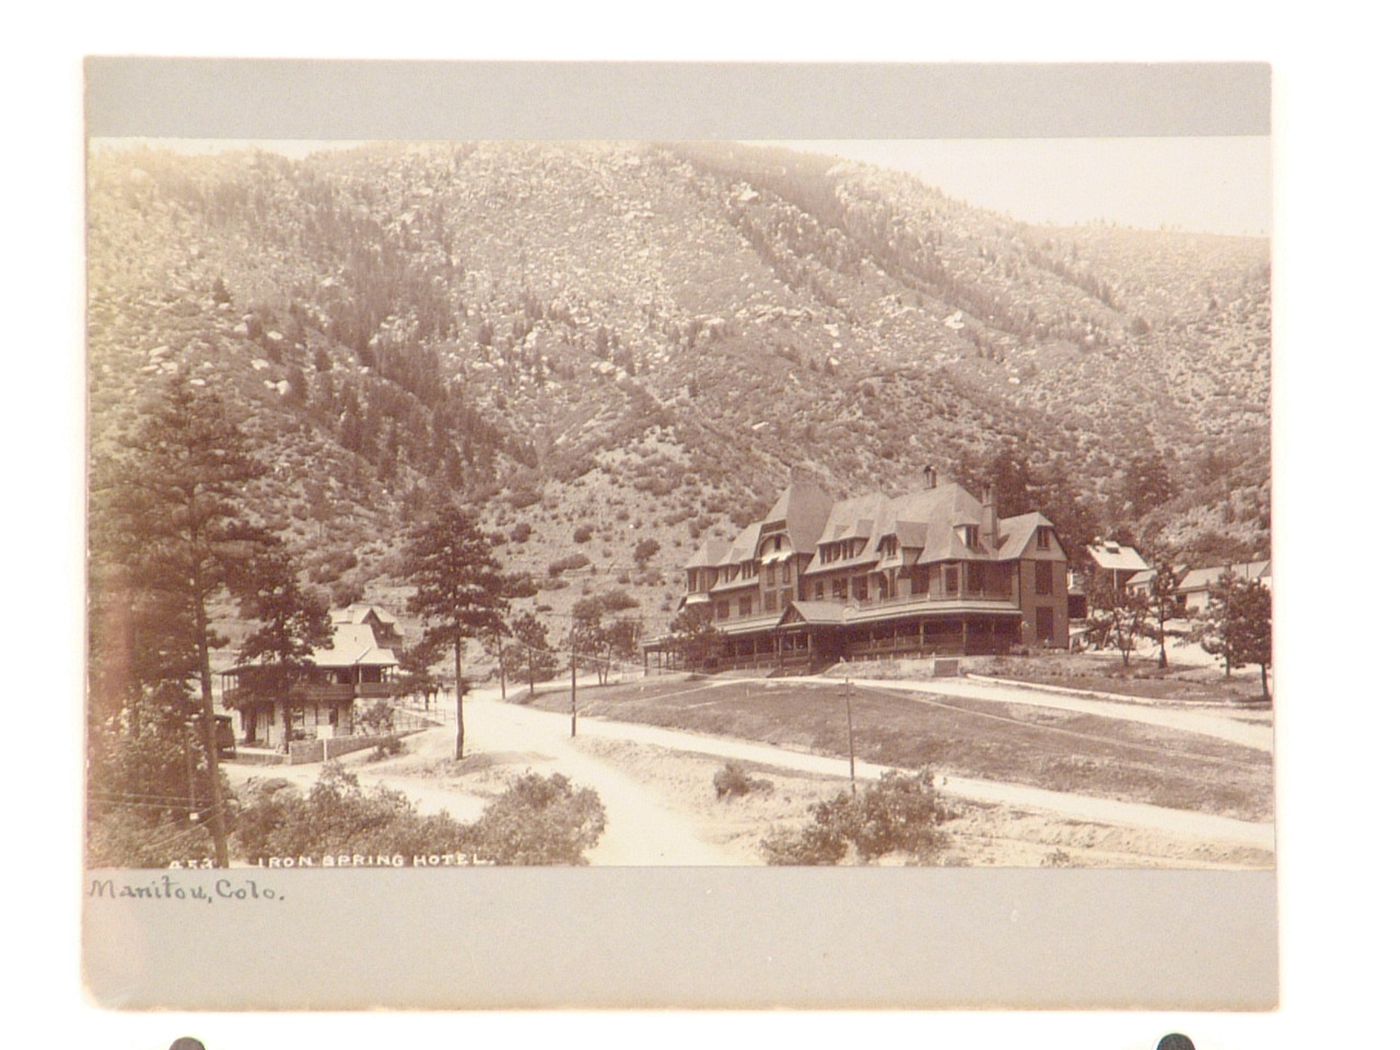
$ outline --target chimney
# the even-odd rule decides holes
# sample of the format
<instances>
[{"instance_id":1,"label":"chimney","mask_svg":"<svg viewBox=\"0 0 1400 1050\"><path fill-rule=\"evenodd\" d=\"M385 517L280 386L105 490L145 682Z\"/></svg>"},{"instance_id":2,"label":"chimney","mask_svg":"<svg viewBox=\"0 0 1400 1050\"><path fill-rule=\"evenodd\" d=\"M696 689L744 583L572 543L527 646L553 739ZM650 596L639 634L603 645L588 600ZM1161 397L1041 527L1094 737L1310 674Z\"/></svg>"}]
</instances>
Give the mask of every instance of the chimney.
<instances>
[{"instance_id":1,"label":"chimney","mask_svg":"<svg viewBox=\"0 0 1400 1050\"><path fill-rule=\"evenodd\" d=\"M996 495L994 486L988 484L983 487L980 531L982 538L993 552L997 551L1000 545L999 522L996 506Z\"/></svg>"},{"instance_id":2,"label":"chimney","mask_svg":"<svg viewBox=\"0 0 1400 1050\"><path fill-rule=\"evenodd\" d=\"M926 488L931 489L937 487L937 473L935 469L932 465L924 466L923 474Z\"/></svg>"}]
</instances>

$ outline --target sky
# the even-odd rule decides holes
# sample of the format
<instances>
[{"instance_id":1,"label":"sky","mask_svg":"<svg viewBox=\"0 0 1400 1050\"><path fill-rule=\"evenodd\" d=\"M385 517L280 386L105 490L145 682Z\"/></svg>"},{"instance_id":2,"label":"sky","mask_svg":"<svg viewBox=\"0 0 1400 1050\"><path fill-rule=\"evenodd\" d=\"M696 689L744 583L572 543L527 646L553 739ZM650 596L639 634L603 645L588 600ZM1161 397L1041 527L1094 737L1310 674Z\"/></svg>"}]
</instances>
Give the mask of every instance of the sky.
<instances>
[{"instance_id":1,"label":"sky","mask_svg":"<svg viewBox=\"0 0 1400 1050\"><path fill-rule=\"evenodd\" d=\"M1271 145L1269 137L1236 137L781 141L767 144L838 156L911 173L956 199L1031 223L1061 225L1105 221L1149 230L1163 228L1209 233L1268 236L1271 229ZM256 147L298 158L320 149L345 148L361 143L278 140L93 140L96 149L145 143L197 154Z\"/></svg>"},{"instance_id":2,"label":"sky","mask_svg":"<svg viewBox=\"0 0 1400 1050\"><path fill-rule=\"evenodd\" d=\"M831 154L905 171L944 191L948 196L1028 222L1067 225L1103 220L1145 229L1172 228L1196 232L1268 236L1271 228L1270 138L1252 137L985 139L922 141L810 141L773 143L791 148Z\"/></svg>"}]
</instances>

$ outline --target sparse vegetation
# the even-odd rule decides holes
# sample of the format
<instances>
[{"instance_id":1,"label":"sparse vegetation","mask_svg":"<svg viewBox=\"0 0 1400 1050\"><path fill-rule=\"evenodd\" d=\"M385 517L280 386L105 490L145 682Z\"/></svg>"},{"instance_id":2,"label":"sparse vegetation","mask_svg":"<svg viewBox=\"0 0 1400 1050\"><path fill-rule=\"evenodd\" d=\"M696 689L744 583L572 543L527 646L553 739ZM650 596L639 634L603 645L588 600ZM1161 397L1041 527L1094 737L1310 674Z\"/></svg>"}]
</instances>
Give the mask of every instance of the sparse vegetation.
<instances>
[{"instance_id":1,"label":"sparse vegetation","mask_svg":"<svg viewBox=\"0 0 1400 1050\"><path fill-rule=\"evenodd\" d=\"M949 841L941 827L956 815L935 787L936 775L927 767L916 773L885 772L877 783L857 792L846 791L811 808L811 820L797 831L777 830L761 844L771 865L823 865L838 864L853 858L864 864L899 852L911 863L933 864Z\"/></svg>"}]
</instances>

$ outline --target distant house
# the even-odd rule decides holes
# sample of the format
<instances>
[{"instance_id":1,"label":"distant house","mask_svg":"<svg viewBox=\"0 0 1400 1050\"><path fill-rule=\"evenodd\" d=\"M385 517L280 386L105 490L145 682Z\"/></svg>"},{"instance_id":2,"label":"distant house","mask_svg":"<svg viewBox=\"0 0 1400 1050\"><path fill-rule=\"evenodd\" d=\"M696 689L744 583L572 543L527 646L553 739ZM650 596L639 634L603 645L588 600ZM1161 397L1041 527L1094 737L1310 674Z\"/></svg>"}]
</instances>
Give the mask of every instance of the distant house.
<instances>
[{"instance_id":1,"label":"distant house","mask_svg":"<svg viewBox=\"0 0 1400 1050\"><path fill-rule=\"evenodd\" d=\"M1208 589L1218 581L1227 568L1244 581L1259 579L1265 587L1271 587L1271 563L1268 559L1250 562L1221 565L1192 569L1182 565L1176 569L1180 578L1175 594L1178 611L1183 616L1194 615L1203 611L1209 600ZM1148 569L1130 578L1127 584L1128 589L1149 594L1156 576L1155 570Z\"/></svg>"},{"instance_id":2,"label":"distant house","mask_svg":"<svg viewBox=\"0 0 1400 1050\"><path fill-rule=\"evenodd\" d=\"M1130 578L1150 567L1135 548L1112 541L1103 541L1086 549L1098 572L1110 574L1115 588L1120 590L1126 587Z\"/></svg>"},{"instance_id":3,"label":"distant house","mask_svg":"<svg viewBox=\"0 0 1400 1050\"><path fill-rule=\"evenodd\" d=\"M1204 611L1209 599L1208 590L1228 570L1241 579L1247 581L1258 580L1267 588L1271 588L1271 560L1260 560L1248 562L1193 569L1184 574L1178 589L1184 611L1189 615Z\"/></svg>"},{"instance_id":4,"label":"distant house","mask_svg":"<svg viewBox=\"0 0 1400 1050\"><path fill-rule=\"evenodd\" d=\"M1022 645L1068 646L1067 560L1052 522L1035 512L1000 519L990 490L979 499L928 469L924 488L893 497L876 492L836 501L810 481L794 480L761 521L750 523L732 542L706 541L686 565L687 591L679 607L699 610L720 635L712 667L803 671L842 660L911 655L995 653ZM666 636L644 641L645 654L667 660L675 642Z\"/></svg>"},{"instance_id":5,"label":"distant house","mask_svg":"<svg viewBox=\"0 0 1400 1050\"><path fill-rule=\"evenodd\" d=\"M284 699L250 701L241 679L256 669L246 664L222 672L224 706L238 709L243 745L283 750L296 741L349 735L353 732L355 700L389 698L394 692L402 635L394 618L379 607L361 604L332 612L332 644L312 654L312 667L303 672Z\"/></svg>"},{"instance_id":6,"label":"distant house","mask_svg":"<svg viewBox=\"0 0 1400 1050\"><path fill-rule=\"evenodd\" d=\"M1087 580L1082 572L1069 572L1067 602L1069 620L1081 620L1088 617L1088 605Z\"/></svg>"}]
</instances>

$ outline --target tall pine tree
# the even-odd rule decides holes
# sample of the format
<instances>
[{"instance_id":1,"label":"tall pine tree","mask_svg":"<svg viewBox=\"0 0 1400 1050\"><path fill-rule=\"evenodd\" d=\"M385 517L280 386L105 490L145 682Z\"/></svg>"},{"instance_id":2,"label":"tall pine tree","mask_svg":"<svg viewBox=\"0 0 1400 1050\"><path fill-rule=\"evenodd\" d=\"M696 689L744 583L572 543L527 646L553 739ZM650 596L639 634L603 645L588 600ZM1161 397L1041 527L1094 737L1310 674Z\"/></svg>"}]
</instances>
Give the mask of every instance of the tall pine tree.
<instances>
[{"instance_id":1,"label":"tall pine tree","mask_svg":"<svg viewBox=\"0 0 1400 1050\"><path fill-rule=\"evenodd\" d=\"M245 438L219 398L210 391L192 386L187 375L177 374L170 381L101 474L104 489L94 492L94 506L106 517L100 533L106 543L99 560L107 562L121 591L94 597L108 609L131 610L159 613L164 656L150 672L184 686L197 681L200 725L211 802L210 828L217 865L228 866L227 832L218 762L210 651L224 644L211 627L210 604L228 590L255 534L243 518L241 499L246 486L264 473L247 448ZM147 658L133 652L134 662Z\"/></svg>"},{"instance_id":2,"label":"tall pine tree","mask_svg":"<svg viewBox=\"0 0 1400 1050\"><path fill-rule=\"evenodd\" d=\"M494 636L505 627L508 584L488 539L474 518L452 504L441 504L435 514L412 531L405 553L405 573L416 589L408 604L409 612L424 617L431 645L452 648L454 660L454 688L456 708L455 758L463 758L465 735L462 695L462 649L468 638Z\"/></svg>"}]
</instances>

